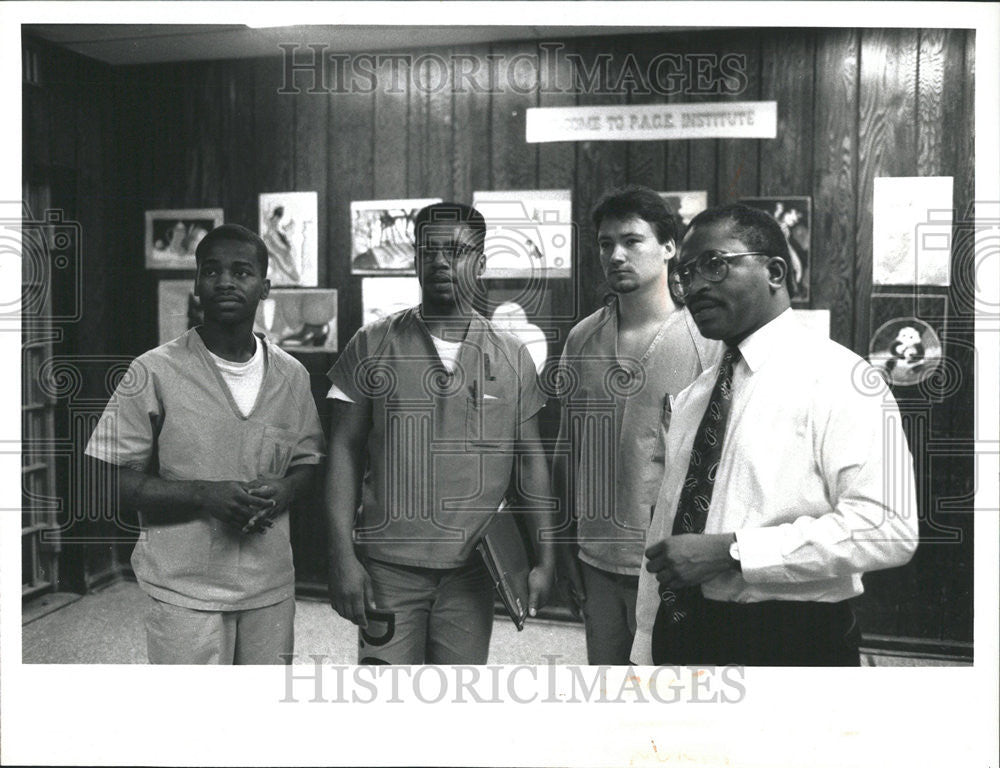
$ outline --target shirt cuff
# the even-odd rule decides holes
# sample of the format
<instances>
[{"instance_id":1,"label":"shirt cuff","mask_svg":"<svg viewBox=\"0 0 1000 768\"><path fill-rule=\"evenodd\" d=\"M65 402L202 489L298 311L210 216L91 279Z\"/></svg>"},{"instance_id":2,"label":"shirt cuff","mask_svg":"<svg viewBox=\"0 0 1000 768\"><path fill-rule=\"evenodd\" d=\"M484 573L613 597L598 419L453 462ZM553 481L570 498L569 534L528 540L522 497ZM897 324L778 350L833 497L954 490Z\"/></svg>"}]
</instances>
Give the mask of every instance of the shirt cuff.
<instances>
[{"instance_id":1,"label":"shirt cuff","mask_svg":"<svg viewBox=\"0 0 1000 768\"><path fill-rule=\"evenodd\" d=\"M744 580L748 583L783 582L788 581L782 549L783 536L779 527L743 529L735 532L739 550L741 572Z\"/></svg>"},{"instance_id":2,"label":"shirt cuff","mask_svg":"<svg viewBox=\"0 0 1000 768\"><path fill-rule=\"evenodd\" d=\"M651 635L643 630L637 630L630 655L630 660L634 665L647 666L653 665L653 661L651 651Z\"/></svg>"}]
</instances>

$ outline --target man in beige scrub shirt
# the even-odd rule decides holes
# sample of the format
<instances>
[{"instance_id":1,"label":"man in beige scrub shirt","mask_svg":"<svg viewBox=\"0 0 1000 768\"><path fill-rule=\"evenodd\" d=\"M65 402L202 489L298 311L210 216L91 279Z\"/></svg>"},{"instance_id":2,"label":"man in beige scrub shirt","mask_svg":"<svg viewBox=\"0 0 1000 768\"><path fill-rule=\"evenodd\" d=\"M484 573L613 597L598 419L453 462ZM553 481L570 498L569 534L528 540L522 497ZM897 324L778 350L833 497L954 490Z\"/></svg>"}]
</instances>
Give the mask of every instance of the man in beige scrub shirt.
<instances>
[{"instance_id":1,"label":"man in beige scrub shirt","mask_svg":"<svg viewBox=\"0 0 1000 768\"><path fill-rule=\"evenodd\" d=\"M116 466L121 505L139 509L142 532L131 558L136 577L151 601L146 623L150 663L287 664L293 651L294 583L288 509L308 489L323 452L323 436L305 368L288 354L252 332L257 303L269 293L266 248L258 236L238 225L224 225L204 236L197 249L196 291L205 310L205 323L137 358L116 390L86 448L86 455Z\"/></svg>"}]
</instances>

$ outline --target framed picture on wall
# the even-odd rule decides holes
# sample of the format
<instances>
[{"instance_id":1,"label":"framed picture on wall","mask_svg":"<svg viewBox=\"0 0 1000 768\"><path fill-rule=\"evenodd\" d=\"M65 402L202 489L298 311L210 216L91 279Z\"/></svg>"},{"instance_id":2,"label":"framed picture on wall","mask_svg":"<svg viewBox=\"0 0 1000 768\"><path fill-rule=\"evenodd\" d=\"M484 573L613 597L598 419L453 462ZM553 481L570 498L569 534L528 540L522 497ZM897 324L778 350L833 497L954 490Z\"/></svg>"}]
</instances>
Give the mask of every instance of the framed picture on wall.
<instances>
[{"instance_id":1,"label":"framed picture on wall","mask_svg":"<svg viewBox=\"0 0 1000 768\"><path fill-rule=\"evenodd\" d=\"M812 218L811 197L805 196L743 198L740 202L745 205L766 211L777 221L785 236L788 247L789 266L793 277L791 284L793 305L807 305L810 299L811 243L811 224Z\"/></svg>"},{"instance_id":2,"label":"framed picture on wall","mask_svg":"<svg viewBox=\"0 0 1000 768\"><path fill-rule=\"evenodd\" d=\"M327 353L336 352L338 348L338 293L336 289L274 289L258 305L254 326L255 331L263 334L272 342L286 350L301 353Z\"/></svg>"},{"instance_id":3,"label":"framed picture on wall","mask_svg":"<svg viewBox=\"0 0 1000 768\"><path fill-rule=\"evenodd\" d=\"M223 210L219 208L208 208L204 209L170 209L145 211L145 265L147 269L184 270L192 270L196 269L195 250L199 242L210 230L223 223Z\"/></svg>"},{"instance_id":4,"label":"framed picture on wall","mask_svg":"<svg viewBox=\"0 0 1000 768\"><path fill-rule=\"evenodd\" d=\"M694 191L668 191L659 193L673 213L686 228L693 217L708 207L707 196L707 191L702 190Z\"/></svg>"},{"instance_id":5,"label":"framed picture on wall","mask_svg":"<svg viewBox=\"0 0 1000 768\"><path fill-rule=\"evenodd\" d=\"M194 280L190 279L162 280L158 282L158 336L160 344L173 340L189 329L202 323L203 315L199 300L194 294Z\"/></svg>"},{"instance_id":6,"label":"framed picture on wall","mask_svg":"<svg viewBox=\"0 0 1000 768\"><path fill-rule=\"evenodd\" d=\"M570 190L526 190L522 191L474 191L473 205L486 218L487 230L485 243L486 263L483 278L571 278L572 254L572 206Z\"/></svg>"},{"instance_id":7,"label":"framed picture on wall","mask_svg":"<svg viewBox=\"0 0 1000 768\"><path fill-rule=\"evenodd\" d=\"M278 192L260 194L259 199L259 231L268 248L269 256L268 276L273 286L314 287L318 285L318 196L316 192Z\"/></svg>"},{"instance_id":8,"label":"framed picture on wall","mask_svg":"<svg viewBox=\"0 0 1000 768\"><path fill-rule=\"evenodd\" d=\"M362 279L362 309L363 313L362 324L366 325L401 310L416 306L420 303L421 295L419 283L417 277L369 277Z\"/></svg>"},{"instance_id":9,"label":"framed picture on wall","mask_svg":"<svg viewBox=\"0 0 1000 768\"><path fill-rule=\"evenodd\" d=\"M351 273L365 275L396 274L415 275L415 242L414 219L419 210L430 204L441 202L441 198L394 200L356 201L351 203L351 226L352 240Z\"/></svg>"},{"instance_id":10,"label":"framed picture on wall","mask_svg":"<svg viewBox=\"0 0 1000 768\"><path fill-rule=\"evenodd\" d=\"M925 295L910 293L876 293L871 296L870 323L869 361L889 383L897 387L918 385L935 372L945 354L944 339L946 333L947 295Z\"/></svg>"}]
</instances>

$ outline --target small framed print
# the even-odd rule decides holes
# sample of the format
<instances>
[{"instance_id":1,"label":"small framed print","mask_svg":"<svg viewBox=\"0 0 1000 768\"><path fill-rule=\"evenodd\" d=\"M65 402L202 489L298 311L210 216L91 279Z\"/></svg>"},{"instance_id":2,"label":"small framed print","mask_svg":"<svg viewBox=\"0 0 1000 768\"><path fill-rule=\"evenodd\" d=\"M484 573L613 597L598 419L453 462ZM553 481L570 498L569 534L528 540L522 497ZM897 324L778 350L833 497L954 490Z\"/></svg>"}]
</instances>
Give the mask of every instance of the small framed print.
<instances>
[{"instance_id":1,"label":"small framed print","mask_svg":"<svg viewBox=\"0 0 1000 768\"><path fill-rule=\"evenodd\" d=\"M285 350L298 353L330 353L338 351L338 293L336 289L274 289L258 305L254 326L255 331L263 334L273 343Z\"/></svg>"},{"instance_id":2,"label":"small framed print","mask_svg":"<svg viewBox=\"0 0 1000 768\"><path fill-rule=\"evenodd\" d=\"M440 198L427 199L356 201L351 203L351 222L352 244L351 274L372 275L415 275L415 233L414 224L417 213L426 206L441 202Z\"/></svg>"},{"instance_id":3,"label":"small framed print","mask_svg":"<svg viewBox=\"0 0 1000 768\"><path fill-rule=\"evenodd\" d=\"M195 250L202 238L210 231L223 223L223 210L219 208L200 209L170 209L145 211L145 265L147 269L180 270L196 270Z\"/></svg>"},{"instance_id":4,"label":"small framed print","mask_svg":"<svg viewBox=\"0 0 1000 768\"><path fill-rule=\"evenodd\" d=\"M788 247L789 266L792 277L789 284L792 301L796 305L808 305L810 300L811 249L811 223L812 219L811 196L787 196L785 197L769 197L745 198L739 201L744 205L766 211L777 221L785 236Z\"/></svg>"}]
</instances>

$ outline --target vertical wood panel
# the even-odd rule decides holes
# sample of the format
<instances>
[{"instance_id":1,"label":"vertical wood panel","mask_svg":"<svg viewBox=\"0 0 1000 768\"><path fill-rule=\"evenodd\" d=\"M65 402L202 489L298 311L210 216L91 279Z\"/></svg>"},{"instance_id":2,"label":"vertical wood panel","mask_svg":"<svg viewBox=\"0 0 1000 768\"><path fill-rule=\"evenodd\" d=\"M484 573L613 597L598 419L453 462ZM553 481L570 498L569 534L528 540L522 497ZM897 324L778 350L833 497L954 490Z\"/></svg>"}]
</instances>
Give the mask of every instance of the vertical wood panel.
<instances>
[{"instance_id":1,"label":"vertical wood panel","mask_svg":"<svg viewBox=\"0 0 1000 768\"><path fill-rule=\"evenodd\" d=\"M757 195L760 158L760 145L769 140L747 139L722 139L718 141L717 194L716 200L720 204L735 202L742 197ZM716 99L722 101L754 101L760 99L761 79L761 48L760 33L755 30L743 30L733 33L725 33L714 47L719 56L734 54L745 57L746 86L741 94L722 95ZM792 39L799 33L786 31L786 38Z\"/></svg>"},{"instance_id":2,"label":"vertical wood panel","mask_svg":"<svg viewBox=\"0 0 1000 768\"><path fill-rule=\"evenodd\" d=\"M694 189L689 180L689 157L691 144L691 140L674 140L665 142L665 162L663 191L681 191ZM653 75L663 81L662 86L670 91L667 95L667 103L684 103L687 99L683 88L673 87L668 79L669 69L661 63L662 70L654 71ZM675 34L660 36L660 48L662 52L670 54L683 53L686 36ZM709 196L708 203L714 205L714 200Z\"/></svg>"},{"instance_id":3,"label":"vertical wood panel","mask_svg":"<svg viewBox=\"0 0 1000 768\"><path fill-rule=\"evenodd\" d=\"M411 61L408 84L407 154L405 160L407 171L407 193L409 197L422 197L431 195L427 173L428 123L428 96L425 90L414 86L420 79L420 69Z\"/></svg>"},{"instance_id":4,"label":"vertical wood panel","mask_svg":"<svg viewBox=\"0 0 1000 768\"><path fill-rule=\"evenodd\" d=\"M256 172L256 193L293 191L294 183L294 102L291 96L276 93L282 84L283 73L281 58L255 59L254 74L254 141L257 152ZM258 228L255 215L254 231Z\"/></svg>"},{"instance_id":5,"label":"vertical wood panel","mask_svg":"<svg viewBox=\"0 0 1000 768\"><path fill-rule=\"evenodd\" d=\"M327 219L327 212L324 207L329 196L327 187L328 153L329 148L327 131L328 109L331 98L327 93L310 93L304 90L302 94L279 96L291 101L294 106L295 117L294 122L294 188L299 191L316 191L318 200L317 230L314 234L317 244L318 274L318 285L324 287L328 285L329 259L339 255L329 253L328 235L335 225Z\"/></svg>"},{"instance_id":6,"label":"vertical wood panel","mask_svg":"<svg viewBox=\"0 0 1000 768\"><path fill-rule=\"evenodd\" d=\"M535 45L522 43L505 43L494 45L491 50L497 58L491 110L491 161L493 190L534 189L537 183L537 145L525 143L525 120L526 110L537 105L538 73L534 63L537 52Z\"/></svg>"},{"instance_id":7,"label":"vertical wood panel","mask_svg":"<svg viewBox=\"0 0 1000 768\"><path fill-rule=\"evenodd\" d=\"M374 183L372 195L375 199L387 199L404 198L407 194L407 126L409 90L406 86L409 76L409 63L402 60L399 64L399 83L395 83L387 68L380 69L374 97L375 120L374 125Z\"/></svg>"},{"instance_id":8,"label":"vertical wood panel","mask_svg":"<svg viewBox=\"0 0 1000 768\"><path fill-rule=\"evenodd\" d=\"M858 57L860 52L858 35L855 31L825 30L818 34L816 45L816 79L813 158L814 165L812 242L814 258L812 268L812 306L829 308L831 312L831 338L850 348L854 343L854 267L857 208Z\"/></svg>"},{"instance_id":9,"label":"vertical wood panel","mask_svg":"<svg viewBox=\"0 0 1000 768\"><path fill-rule=\"evenodd\" d=\"M152 170L153 175L149 207L154 209L183 207L186 203L178 202L184 198L184 142L185 136L181 119L184 93L183 71L178 64L164 65L162 70L152 67L147 70L152 94L151 105L154 111L150 115L150 126L152 130L152 141L150 147L153 159Z\"/></svg>"},{"instance_id":10,"label":"vertical wood panel","mask_svg":"<svg viewBox=\"0 0 1000 768\"><path fill-rule=\"evenodd\" d=\"M861 37L859 110L859 145L858 204L855 265L855 308L854 351L866 355L869 338L869 309L872 284L872 238L873 216L872 207L874 178L881 176L911 176L916 174L916 139L915 135L917 32L908 30L862 30Z\"/></svg>"},{"instance_id":11,"label":"vertical wood panel","mask_svg":"<svg viewBox=\"0 0 1000 768\"><path fill-rule=\"evenodd\" d=\"M222 138L223 95L225 91L223 73L224 62L207 62L205 70L198 79L195 91L198 95L196 102L199 114L196 120L197 130L197 141L200 158L198 186L198 206L215 207L222 205L222 192L224 160L224 144Z\"/></svg>"},{"instance_id":12,"label":"vertical wood panel","mask_svg":"<svg viewBox=\"0 0 1000 768\"><path fill-rule=\"evenodd\" d=\"M255 170L259 155L254 142L254 67L251 61L227 62L222 79L222 91L219 101L223 110L222 122L223 166L224 183L220 202L224 207L225 221L242 225L257 232L257 204L255 180Z\"/></svg>"},{"instance_id":13,"label":"vertical wood panel","mask_svg":"<svg viewBox=\"0 0 1000 768\"><path fill-rule=\"evenodd\" d=\"M372 199L374 174L372 143L375 99L373 94L334 93L330 98L328 129L329 152L328 191L326 211L329 242L327 268L328 284L339 289L338 299L340 314L338 321L339 349L343 347L361 324L362 312L359 278L350 276L350 253L351 243L349 206L352 200Z\"/></svg>"},{"instance_id":14,"label":"vertical wood panel","mask_svg":"<svg viewBox=\"0 0 1000 768\"><path fill-rule=\"evenodd\" d=\"M686 142L688 146L688 190L703 190L707 192L709 206L719 205L721 194L717 185L718 155L718 139L691 139ZM680 48L685 55L696 53L712 52L711 36L706 43L699 39L696 43L688 40ZM693 103L715 100L713 98L687 93L691 86L689 82L679 101Z\"/></svg>"},{"instance_id":15,"label":"vertical wood panel","mask_svg":"<svg viewBox=\"0 0 1000 768\"><path fill-rule=\"evenodd\" d=\"M761 63L763 68L760 99L777 101L778 118L777 137L772 140L761 140L760 177L760 195L812 195L814 127L814 71L816 64L814 32L810 30L795 30L790 32L769 32L762 41ZM840 69L829 71L821 70L823 78L840 76ZM818 243L813 242L814 260Z\"/></svg>"},{"instance_id":16,"label":"vertical wood panel","mask_svg":"<svg viewBox=\"0 0 1000 768\"><path fill-rule=\"evenodd\" d=\"M624 142L585 141L577 143L577 175L574 193L575 215L580 245L578 263L583 281L580 287L581 311L585 315L598 308L608 289L600 266L596 242L596 234L590 219L590 211L604 192L625 182L627 159L627 148ZM580 57L577 75L582 80L587 72L597 72L591 92L581 91L578 96L578 105L624 104L625 97L616 93L608 93L617 81L622 59L616 54L621 41L607 38L577 40L574 47ZM604 65L604 57L610 54L613 58Z\"/></svg>"},{"instance_id":17,"label":"vertical wood panel","mask_svg":"<svg viewBox=\"0 0 1000 768\"><path fill-rule=\"evenodd\" d=\"M956 197L962 201L963 207L959 209L961 215L971 220L971 209L975 196L975 83L975 58L976 32L968 29L965 33L964 70L962 81L963 107L963 119L958 129L957 143L960 148L959 175L956 181ZM990 126L984 126L983 130L988 130Z\"/></svg>"},{"instance_id":18,"label":"vertical wood panel","mask_svg":"<svg viewBox=\"0 0 1000 768\"><path fill-rule=\"evenodd\" d=\"M917 165L919 176L950 175L954 173L957 144L954 140L962 115L960 103L956 105L953 96L961 93L963 70L963 33L959 30L925 30L920 32L919 39L917 110ZM945 103L951 104L951 108L945 110Z\"/></svg>"},{"instance_id":19,"label":"vertical wood panel","mask_svg":"<svg viewBox=\"0 0 1000 768\"><path fill-rule=\"evenodd\" d=\"M566 57L565 41L543 41L538 48L541 65L539 73L539 107L573 106L577 99L571 88L574 68ZM571 142L552 142L538 145L538 184L541 189L574 189L576 174L575 144ZM580 266L581 231L574 225L572 240L572 274L570 279L550 280L547 287L551 295L553 315L574 318L582 316L582 308L578 306L584 279ZM540 328L556 333L549 346L550 357L557 359L574 319L569 319L547 325L540 323ZM574 197L572 201L573 222L580 221L580 201Z\"/></svg>"},{"instance_id":20,"label":"vertical wood panel","mask_svg":"<svg viewBox=\"0 0 1000 768\"><path fill-rule=\"evenodd\" d=\"M426 165L427 187L429 196L442 198L447 201L454 200L453 165L454 153L451 88L452 80L451 49L438 49L433 52L437 58L428 59L422 68L420 79L428 91L427 104Z\"/></svg>"},{"instance_id":21,"label":"vertical wood panel","mask_svg":"<svg viewBox=\"0 0 1000 768\"><path fill-rule=\"evenodd\" d=\"M491 130L491 78L488 58L489 46L474 46L460 50L462 55L453 70L453 145L452 188L455 201L471 204L474 190L492 188L490 161Z\"/></svg>"},{"instance_id":22,"label":"vertical wood panel","mask_svg":"<svg viewBox=\"0 0 1000 768\"><path fill-rule=\"evenodd\" d=\"M628 144L627 182L635 184L640 184L663 192L663 177L666 160L667 141L635 141ZM634 64L630 71L640 84L644 83L651 61L660 52L659 37L647 35L634 38L625 55L631 57L626 65ZM641 89L630 89L629 104L665 104L666 97L657 93L646 84L644 93Z\"/></svg>"}]
</instances>

